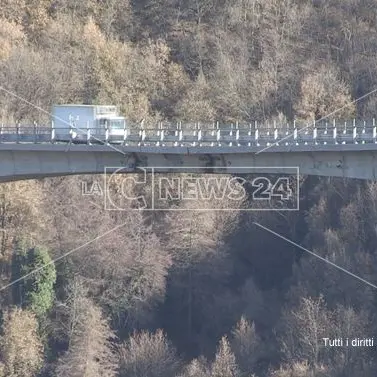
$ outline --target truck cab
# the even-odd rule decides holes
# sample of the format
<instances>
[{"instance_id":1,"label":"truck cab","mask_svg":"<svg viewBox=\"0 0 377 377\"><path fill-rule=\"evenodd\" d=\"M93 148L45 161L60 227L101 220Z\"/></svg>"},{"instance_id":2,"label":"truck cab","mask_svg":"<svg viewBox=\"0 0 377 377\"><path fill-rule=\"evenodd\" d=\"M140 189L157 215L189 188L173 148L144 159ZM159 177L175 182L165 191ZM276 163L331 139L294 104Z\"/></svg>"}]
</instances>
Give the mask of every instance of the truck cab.
<instances>
[{"instance_id":1,"label":"truck cab","mask_svg":"<svg viewBox=\"0 0 377 377\"><path fill-rule=\"evenodd\" d=\"M126 125L126 121L124 117L106 117L98 119L98 124L99 128L104 129L107 127L110 132L115 131L113 132L117 133L117 131L122 131L122 135L123 133Z\"/></svg>"}]
</instances>

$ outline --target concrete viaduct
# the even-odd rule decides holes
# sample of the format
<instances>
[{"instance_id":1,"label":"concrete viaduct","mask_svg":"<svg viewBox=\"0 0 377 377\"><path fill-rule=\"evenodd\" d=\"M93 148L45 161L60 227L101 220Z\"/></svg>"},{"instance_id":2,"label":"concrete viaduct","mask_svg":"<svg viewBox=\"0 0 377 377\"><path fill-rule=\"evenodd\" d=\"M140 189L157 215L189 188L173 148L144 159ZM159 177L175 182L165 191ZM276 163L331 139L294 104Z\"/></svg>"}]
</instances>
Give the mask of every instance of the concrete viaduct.
<instances>
[{"instance_id":1,"label":"concrete viaduct","mask_svg":"<svg viewBox=\"0 0 377 377\"><path fill-rule=\"evenodd\" d=\"M263 128L251 126L242 127L237 125L226 129L206 128L197 127L187 130L158 128L150 130L125 131L122 140L111 140L111 135L105 134L99 144L98 138L92 138L90 130L79 130L88 136L83 144L75 144L72 139L65 142L55 140L53 132L49 128L27 127L0 127L0 181L6 181L80 174L101 174L108 168L115 170L121 168L120 172L137 172L139 168L153 168L155 172L172 172L176 171L218 173L285 173L287 168L299 168L299 174L377 180L377 131L374 123L358 125L354 123L350 125L313 126L303 129L284 127Z\"/></svg>"}]
</instances>

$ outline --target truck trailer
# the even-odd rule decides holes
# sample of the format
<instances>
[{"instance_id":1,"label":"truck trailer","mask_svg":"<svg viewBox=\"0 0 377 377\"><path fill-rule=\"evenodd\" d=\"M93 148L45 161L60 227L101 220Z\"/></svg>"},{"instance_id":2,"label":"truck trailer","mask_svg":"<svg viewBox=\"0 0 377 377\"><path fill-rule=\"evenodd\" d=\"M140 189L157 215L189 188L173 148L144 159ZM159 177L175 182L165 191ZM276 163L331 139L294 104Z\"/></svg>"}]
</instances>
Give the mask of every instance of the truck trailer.
<instances>
[{"instance_id":1,"label":"truck trailer","mask_svg":"<svg viewBox=\"0 0 377 377\"><path fill-rule=\"evenodd\" d=\"M55 135L55 141L67 141L86 142L89 136L94 141L104 141L108 138L115 142L123 139L127 125L126 119L120 115L117 106L90 105L64 104L66 105L53 105L52 112L52 125Z\"/></svg>"}]
</instances>

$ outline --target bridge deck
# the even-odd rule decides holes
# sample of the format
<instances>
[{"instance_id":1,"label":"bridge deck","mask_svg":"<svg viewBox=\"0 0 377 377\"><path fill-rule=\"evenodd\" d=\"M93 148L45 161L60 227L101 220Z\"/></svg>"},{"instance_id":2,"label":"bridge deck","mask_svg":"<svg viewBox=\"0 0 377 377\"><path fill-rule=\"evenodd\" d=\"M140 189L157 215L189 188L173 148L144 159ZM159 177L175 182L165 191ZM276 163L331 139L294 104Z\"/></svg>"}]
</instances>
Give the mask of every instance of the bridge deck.
<instances>
[{"instance_id":1,"label":"bridge deck","mask_svg":"<svg viewBox=\"0 0 377 377\"><path fill-rule=\"evenodd\" d=\"M267 147L273 145L279 145L296 147L302 145L318 145L359 144L377 144L377 129L373 121L372 125L365 124L351 127L323 126L312 126L303 128L287 127L277 128L255 127L230 127L218 129L212 128L182 129L162 128L127 130L116 136L108 131L104 131L100 135L96 129L74 129L74 134L71 128L59 129L59 134L72 135L59 140L56 136L56 130L50 127L32 126L0 126L0 144L9 143L22 143L26 144L43 143L52 144L60 142L94 144L118 144L128 146L186 147L203 147L207 146L226 147L239 147L243 146L254 147Z\"/></svg>"}]
</instances>

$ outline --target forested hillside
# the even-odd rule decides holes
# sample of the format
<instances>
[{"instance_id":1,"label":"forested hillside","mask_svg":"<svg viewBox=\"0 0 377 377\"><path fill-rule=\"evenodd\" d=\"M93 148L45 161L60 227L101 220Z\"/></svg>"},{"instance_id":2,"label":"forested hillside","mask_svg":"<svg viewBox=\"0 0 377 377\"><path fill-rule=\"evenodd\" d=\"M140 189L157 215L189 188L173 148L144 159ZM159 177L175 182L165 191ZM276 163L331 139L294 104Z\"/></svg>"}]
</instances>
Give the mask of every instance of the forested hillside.
<instances>
[{"instance_id":1,"label":"forested hillside","mask_svg":"<svg viewBox=\"0 0 377 377\"><path fill-rule=\"evenodd\" d=\"M324 347L323 338L372 338L377 332L376 289L255 226L256 221L377 286L377 183L329 178L301 177L300 212L242 211L235 203L227 203L234 211L190 211L186 203L176 203L184 212L105 211L103 197L83 197L81 182L93 182L93 176L82 176L0 183L0 377L375 377L377 372L376 347ZM285 121L318 119L340 108L336 118L372 118L376 116L376 94L352 104L356 99L377 88L377 0L81 0L0 0L0 120L5 123L47 123L52 103L115 104L129 120L151 122L168 119L194 121ZM202 203L203 208L211 208L211 203Z\"/></svg>"}]
</instances>

